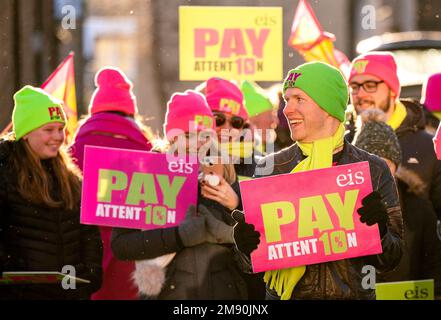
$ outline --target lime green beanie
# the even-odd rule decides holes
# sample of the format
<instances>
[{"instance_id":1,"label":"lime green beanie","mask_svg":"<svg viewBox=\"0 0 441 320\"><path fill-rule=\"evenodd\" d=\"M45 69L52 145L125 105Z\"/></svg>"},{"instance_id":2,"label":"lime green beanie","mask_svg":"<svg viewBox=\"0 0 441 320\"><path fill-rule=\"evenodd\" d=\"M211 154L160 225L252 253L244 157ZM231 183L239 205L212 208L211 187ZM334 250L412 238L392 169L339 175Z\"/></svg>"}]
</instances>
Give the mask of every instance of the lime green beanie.
<instances>
[{"instance_id":1,"label":"lime green beanie","mask_svg":"<svg viewBox=\"0 0 441 320\"><path fill-rule=\"evenodd\" d=\"M30 132L46 124L56 122L66 123L66 116L62 107L62 102L59 100L51 96L41 89L30 86L26 86L14 95L14 100L15 104L12 117L13 127L17 141Z\"/></svg>"},{"instance_id":2,"label":"lime green beanie","mask_svg":"<svg viewBox=\"0 0 441 320\"><path fill-rule=\"evenodd\" d=\"M345 111L347 106L349 95L347 86L343 76L338 69L328 64L321 62L310 62L299 66L295 69L289 71L283 87L284 94L288 88L297 88L303 91L321 107L325 111L342 122L345 120Z\"/></svg>"},{"instance_id":3,"label":"lime green beanie","mask_svg":"<svg viewBox=\"0 0 441 320\"><path fill-rule=\"evenodd\" d=\"M253 117L266 111L272 110L273 106L271 102L260 87L256 84L253 84L247 81L244 81L241 86L241 90L244 96L245 106L247 110L250 117Z\"/></svg>"}]
</instances>

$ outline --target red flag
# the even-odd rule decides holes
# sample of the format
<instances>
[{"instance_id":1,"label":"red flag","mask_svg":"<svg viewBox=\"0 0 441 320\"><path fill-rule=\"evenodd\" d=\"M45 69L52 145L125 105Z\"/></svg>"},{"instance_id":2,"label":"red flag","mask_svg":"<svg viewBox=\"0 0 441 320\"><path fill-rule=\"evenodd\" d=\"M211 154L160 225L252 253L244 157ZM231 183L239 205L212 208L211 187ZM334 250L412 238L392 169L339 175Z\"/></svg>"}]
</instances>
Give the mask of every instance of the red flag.
<instances>
[{"instance_id":1,"label":"red flag","mask_svg":"<svg viewBox=\"0 0 441 320\"><path fill-rule=\"evenodd\" d=\"M324 31L307 0L300 0L296 10L294 18L288 45L295 49L303 56L306 61L323 61L340 68L344 72L341 67L348 65L349 61L344 54L334 49L333 42L336 40L335 35Z\"/></svg>"},{"instance_id":2,"label":"red flag","mask_svg":"<svg viewBox=\"0 0 441 320\"><path fill-rule=\"evenodd\" d=\"M72 51L68 56L49 77L42 86L41 88L56 98L64 102L63 106L67 116L67 127L68 137L72 137L76 129L78 120L77 111L74 64L74 54Z\"/></svg>"}]
</instances>

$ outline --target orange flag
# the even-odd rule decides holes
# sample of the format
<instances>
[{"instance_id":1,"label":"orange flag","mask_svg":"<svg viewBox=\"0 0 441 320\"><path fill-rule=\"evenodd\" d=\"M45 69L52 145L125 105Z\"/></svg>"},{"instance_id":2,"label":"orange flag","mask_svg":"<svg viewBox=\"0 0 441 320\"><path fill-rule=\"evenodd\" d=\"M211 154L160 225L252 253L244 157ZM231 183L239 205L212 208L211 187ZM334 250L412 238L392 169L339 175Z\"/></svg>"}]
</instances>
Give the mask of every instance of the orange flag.
<instances>
[{"instance_id":1,"label":"orange flag","mask_svg":"<svg viewBox=\"0 0 441 320\"><path fill-rule=\"evenodd\" d=\"M68 140L73 136L76 129L78 120L77 110L75 82L74 69L74 54L72 51L68 57L64 60L50 76L41 87L45 91L63 102L63 106L68 119L67 124L67 134ZM0 135L6 134L12 127L12 121L1 133Z\"/></svg>"},{"instance_id":2,"label":"orange flag","mask_svg":"<svg viewBox=\"0 0 441 320\"><path fill-rule=\"evenodd\" d=\"M67 137L72 138L76 130L78 121L75 83L74 62L74 54L72 51L69 55L50 76L42 86L41 88L54 97L64 102L63 106L68 119L67 124Z\"/></svg>"},{"instance_id":3,"label":"orange flag","mask_svg":"<svg viewBox=\"0 0 441 320\"><path fill-rule=\"evenodd\" d=\"M323 30L319 22L307 0L300 0L295 14L288 44L302 55L306 61L323 61L341 69L344 74L350 64L349 59L341 52L334 49L333 43L336 39L334 35Z\"/></svg>"}]
</instances>

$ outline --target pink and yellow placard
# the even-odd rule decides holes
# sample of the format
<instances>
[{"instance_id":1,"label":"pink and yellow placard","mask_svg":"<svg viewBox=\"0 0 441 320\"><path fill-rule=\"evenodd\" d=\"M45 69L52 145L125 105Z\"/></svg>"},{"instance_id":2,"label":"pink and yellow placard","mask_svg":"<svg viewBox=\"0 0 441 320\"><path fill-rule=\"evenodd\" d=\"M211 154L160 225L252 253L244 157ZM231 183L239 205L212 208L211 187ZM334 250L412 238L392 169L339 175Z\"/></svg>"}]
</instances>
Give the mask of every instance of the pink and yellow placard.
<instances>
[{"instance_id":1,"label":"pink and yellow placard","mask_svg":"<svg viewBox=\"0 0 441 320\"><path fill-rule=\"evenodd\" d=\"M240 184L246 221L255 225L256 229L261 235L259 247L251 255L254 272L282 269L303 265L307 265L381 253L382 248L377 224L370 227L360 222L360 217L356 210L361 206L361 200L372 191L372 186L368 161L353 164L338 166L330 168L268 177L242 182Z\"/></svg>"},{"instance_id":2,"label":"pink and yellow placard","mask_svg":"<svg viewBox=\"0 0 441 320\"><path fill-rule=\"evenodd\" d=\"M180 80L197 80L204 81L214 76L228 79L260 81L280 81L283 77L283 7L193 6L179 6L179 57L180 63L179 70Z\"/></svg>"},{"instance_id":3,"label":"pink and yellow placard","mask_svg":"<svg viewBox=\"0 0 441 320\"><path fill-rule=\"evenodd\" d=\"M165 154L128 150L86 146L84 163L81 217L81 224L138 229L146 230L177 226L185 218L185 214L188 207L197 203L197 187L198 165L184 162L184 160L168 161Z\"/></svg>"}]
</instances>

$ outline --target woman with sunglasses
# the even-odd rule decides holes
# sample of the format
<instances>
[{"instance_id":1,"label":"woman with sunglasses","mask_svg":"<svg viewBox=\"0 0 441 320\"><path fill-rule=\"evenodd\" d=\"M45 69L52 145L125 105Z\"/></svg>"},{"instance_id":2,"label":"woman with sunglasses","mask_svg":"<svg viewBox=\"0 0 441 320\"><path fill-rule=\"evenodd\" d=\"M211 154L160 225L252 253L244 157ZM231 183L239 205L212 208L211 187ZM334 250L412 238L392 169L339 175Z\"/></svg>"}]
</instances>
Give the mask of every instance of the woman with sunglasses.
<instances>
[{"instance_id":1,"label":"woman with sunglasses","mask_svg":"<svg viewBox=\"0 0 441 320\"><path fill-rule=\"evenodd\" d=\"M213 112L216 122L216 131L222 154L227 153L229 156L230 163L234 163L236 172L240 180L253 176L256 165L256 161L253 152L253 135L248 123L249 117L243 102L243 94L237 85L230 81L215 77L208 80L204 91L208 104Z\"/></svg>"},{"instance_id":2,"label":"woman with sunglasses","mask_svg":"<svg viewBox=\"0 0 441 320\"><path fill-rule=\"evenodd\" d=\"M254 150L254 137L252 132L249 128L249 116L244 104L244 99L243 94L239 87L232 82L219 78L211 78L206 83L204 92L206 96L207 102L214 114L216 121L216 131L221 151L228 151L235 168L239 181L251 178L254 174L257 163ZM265 298L265 285L263 281L263 274L254 274L247 272L242 274L247 284L249 298L253 300L260 300ZM240 195L240 188L238 192Z\"/></svg>"},{"instance_id":3,"label":"woman with sunglasses","mask_svg":"<svg viewBox=\"0 0 441 320\"><path fill-rule=\"evenodd\" d=\"M217 186L211 186L209 190L200 185L198 199L198 208L190 207L184 221L177 227L143 231L123 229L114 229L112 236L112 248L116 257L123 260L136 260L136 270L134 278L142 297L146 299L172 300L191 299L207 299L226 300L247 299L247 289L236 260L237 253L233 233L234 220L229 213L239 205L239 198L230 184L237 182L234 173L227 166ZM168 104L164 130L171 150L185 150L185 155L196 157L204 144L210 144L210 136L214 129L214 118L203 95L194 91L174 94Z\"/></svg>"}]
</instances>

